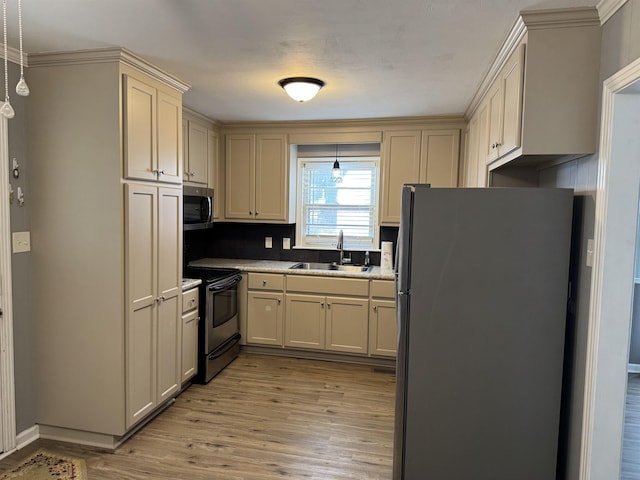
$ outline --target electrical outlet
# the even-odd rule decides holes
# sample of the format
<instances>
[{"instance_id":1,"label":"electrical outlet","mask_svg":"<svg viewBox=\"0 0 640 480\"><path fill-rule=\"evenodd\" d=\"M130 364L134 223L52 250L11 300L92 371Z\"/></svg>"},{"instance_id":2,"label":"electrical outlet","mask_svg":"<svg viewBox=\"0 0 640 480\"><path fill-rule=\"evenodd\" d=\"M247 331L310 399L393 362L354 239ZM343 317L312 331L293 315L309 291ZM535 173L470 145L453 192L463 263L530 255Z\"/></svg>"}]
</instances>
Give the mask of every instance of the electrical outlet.
<instances>
[{"instance_id":1,"label":"electrical outlet","mask_svg":"<svg viewBox=\"0 0 640 480\"><path fill-rule=\"evenodd\" d=\"M266 249L270 249L273 247L272 244L272 237L265 237L265 247Z\"/></svg>"},{"instance_id":2,"label":"electrical outlet","mask_svg":"<svg viewBox=\"0 0 640 480\"><path fill-rule=\"evenodd\" d=\"M282 248L285 250L289 250L291 247L290 242L290 238L283 238L283 244Z\"/></svg>"},{"instance_id":3,"label":"electrical outlet","mask_svg":"<svg viewBox=\"0 0 640 480\"><path fill-rule=\"evenodd\" d=\"M30 251L30 232L13 232L12 237L13 253L28 252Z\"/></svg>"}]
</instances>

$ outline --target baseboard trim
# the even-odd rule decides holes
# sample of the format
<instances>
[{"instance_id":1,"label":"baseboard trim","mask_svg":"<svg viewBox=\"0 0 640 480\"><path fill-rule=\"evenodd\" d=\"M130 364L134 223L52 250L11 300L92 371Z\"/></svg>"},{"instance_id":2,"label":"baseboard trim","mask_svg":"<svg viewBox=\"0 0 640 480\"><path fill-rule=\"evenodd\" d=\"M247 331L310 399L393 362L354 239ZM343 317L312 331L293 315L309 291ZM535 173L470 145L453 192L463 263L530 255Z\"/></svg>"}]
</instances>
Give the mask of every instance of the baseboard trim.
<instances>
[{"instance_id":1,"label":"baseboard trim","mask_svg":"<svg viewBox=\"0 0 640 480\"><path fill-rule=\"evenodd\" d=\"M630 373L640 373L640 364L635 364L629 363L628 366L627 372Z\"/></svg>"},{"instance_id":2,"label":"baseboard trim","mask_svg":"<svg viewBox=\"0 0 640 480\"><path fill-rule=\"evenodd\" d=\"M16 438L16 449L19 450L40 438L39 425L35 425L19 433Z\"/></svg>"}]
</instances>

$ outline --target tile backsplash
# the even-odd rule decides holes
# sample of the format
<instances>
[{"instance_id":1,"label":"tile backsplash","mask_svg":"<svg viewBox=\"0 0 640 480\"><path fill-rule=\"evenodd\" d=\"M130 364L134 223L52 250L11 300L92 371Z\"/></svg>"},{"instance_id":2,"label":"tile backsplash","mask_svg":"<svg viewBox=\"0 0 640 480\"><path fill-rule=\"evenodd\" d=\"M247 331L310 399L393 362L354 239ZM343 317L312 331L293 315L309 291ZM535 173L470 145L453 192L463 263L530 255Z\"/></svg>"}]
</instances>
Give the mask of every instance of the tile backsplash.
<instances>
[{"instance_id":1,"label":"tile backsplash","mask_svg":"<svg viewBox=\"0 0 640 480\"><path fill-rule=\"evenodd\" d=\"M231 223L217 222L212 229L189 231L184 231L184 266L190 261L202 258L234 258L276 260L304 262L332 262L338 259L338 251L326 250L294 249L283 249L283 238L289 238L292 248L295 244L296 224L290 224L283 225ZM380 241L392 241L395 247L397 240L398 228L392 227L380 227ZM345 253L350 254L354 263L363 263L365 251L347 251ZM380 265L380 252L370 252L371 264ZM265 237L272 237L272 248L265 248Z\"/></svg>"}]
</instances>

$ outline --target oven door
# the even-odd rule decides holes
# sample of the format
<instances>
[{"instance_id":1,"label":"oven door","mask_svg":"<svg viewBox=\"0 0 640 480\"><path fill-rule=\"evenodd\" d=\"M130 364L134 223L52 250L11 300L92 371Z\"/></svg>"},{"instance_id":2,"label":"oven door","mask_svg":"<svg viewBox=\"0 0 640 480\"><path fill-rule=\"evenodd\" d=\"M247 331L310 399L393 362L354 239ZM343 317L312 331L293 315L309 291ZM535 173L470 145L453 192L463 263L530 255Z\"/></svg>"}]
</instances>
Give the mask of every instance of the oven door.
<instances>
[{"instance_id":1,"label":"oven door","mask_svg":"<svg viewBox=\"0 0 640 480\"><path fill-rule=\"evenodd\" d=\"M238 275L225 280L221 282L214 282L207 285L206 298L206 322L207 336L206 353L210 352L230 338L239 332L238 311L238 285L242 276Z\"/></svg>"}]
</instances>

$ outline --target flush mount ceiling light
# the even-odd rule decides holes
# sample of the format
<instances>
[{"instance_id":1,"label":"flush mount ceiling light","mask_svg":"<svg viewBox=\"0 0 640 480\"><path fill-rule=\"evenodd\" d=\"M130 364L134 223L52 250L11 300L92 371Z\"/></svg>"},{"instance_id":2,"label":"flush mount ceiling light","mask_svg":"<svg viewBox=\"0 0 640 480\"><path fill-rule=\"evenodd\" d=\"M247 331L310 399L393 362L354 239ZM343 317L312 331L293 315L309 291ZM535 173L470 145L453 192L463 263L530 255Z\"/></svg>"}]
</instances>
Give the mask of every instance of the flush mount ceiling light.
<instances>
[{"instance_id":1,"label":"flush mount ceiling light","mask_svg":"<svg viewBox=\"0 0 640 480\"><path fill-rule=\"evenodd\" d=\"M291 98L299 102L305 102L315 97L318 92L325 84L323 81L315 78L307 77L291 77L280 80L278 83Z\"/></svg>"}]
</instances>

